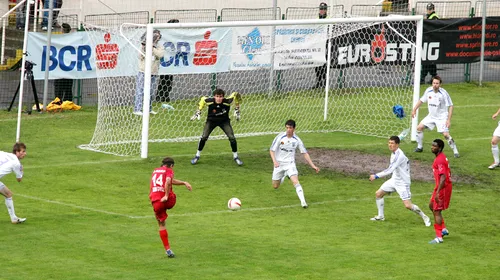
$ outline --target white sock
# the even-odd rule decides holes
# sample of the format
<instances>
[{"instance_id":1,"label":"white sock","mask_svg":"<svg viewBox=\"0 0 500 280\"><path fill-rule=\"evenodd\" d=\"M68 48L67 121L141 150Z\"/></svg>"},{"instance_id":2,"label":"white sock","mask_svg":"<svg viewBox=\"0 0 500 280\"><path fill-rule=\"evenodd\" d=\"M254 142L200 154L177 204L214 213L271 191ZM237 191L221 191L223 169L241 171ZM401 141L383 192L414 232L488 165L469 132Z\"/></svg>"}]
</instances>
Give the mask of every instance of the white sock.
<instances>
[{"instance_id":1,"label":"white sock","mask_svg":"<svg viewBox=\"0 0 500 280\"><path fill-rule=\"evenodd\" d=\"M384 217L384 198L376 198L376 203L378 210L378 217Z\"/></svg>"},{"instance_id":2,"label":"white sock","mask_svg":"<svg viewBox=\"0 0 500 280\"><path fill-rule=\"evenodd\" d=\"M423 147L423 131L417 131L416 135L417 143L417 148L422 149Z\"/></svg>"},{"instance_id":3,"label":"white sock","mask_svg":"<svg viewBox=\"0 0 500 280\"><path fill-rule=\"evenodd\" d=\"M492 152L494 160L494 163L498 163L500 162L499 157L499 150L498 145L492 145Z\"/></svg>"},{"instance_id":4,"label":"white sock","mask_svg":"<svg viewBox=\"0 0 500 280\"><path fill-rule=\"evenodd\" d=\"M448 145L449 143L450 148L452 148L455 154L458 154L458 150L454 141L450 135L449 139L447 139L448 141Z\"/></svg>"},{"instance_id":5,"label":"white sock","mask_svg":"<svg viewBox=\"0 0 500 280\"><path fill-rule=\"evenodd\" d=\"M294 186L296 190L297 195L302 204L306 203L305 202L305 199L302 187L299 182L298 184L294 185Z\"/></svg>"},{"instance_id":6,"label":"white sock","mask_svg":"<svg viewBox=\"0 0 500 280\"><path fill-rule=\"evenodd\" d=\"M13 220L17 219L17 217L15 213L14 206L12 198L5 198L5 204L8 210L8 212L11 218L11 220Z\"/></svg>"},{"instance_id":7,"label":"white sock","mask_svg":"<svg viewBox=\"0 0 500 280\"><path fill-rule=\"evenodd\" d=\"M421 216L423 218L425 215L417 205L413 204L412 209L411 207L411 211L412 211L417 214Z\"/></svg>"},{"instance_id":8,"label":"white sock","mask_svg":"<svg viewBox=\"0 0 500 280\"><path fill-rule=\"evenodd\" d=\"M233 152L233 158L238 158L238 153L237 152Z\"/></svg>"},{"instance_id":9,"label":"white sock","mask_svg":"<svg viewBox=\"0 0 500 280\"><path fill-rule=\"evenodd\" d=\"M196 156L199 157L200 157L201 153L202 152L198 150L196 153Z\"/></svg>"}]
</instances>

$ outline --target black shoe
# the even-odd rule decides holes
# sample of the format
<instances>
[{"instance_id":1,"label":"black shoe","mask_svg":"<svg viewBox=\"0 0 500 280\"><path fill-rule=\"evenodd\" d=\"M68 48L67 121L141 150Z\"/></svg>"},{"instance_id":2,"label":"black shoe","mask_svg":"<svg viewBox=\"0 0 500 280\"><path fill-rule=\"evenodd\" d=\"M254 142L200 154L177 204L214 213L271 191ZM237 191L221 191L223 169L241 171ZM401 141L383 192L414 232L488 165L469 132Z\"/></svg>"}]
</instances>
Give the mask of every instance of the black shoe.
<instances>
[{"instance_id":1,"label":"black shoe","mask_svg":"<svg viewBox=\"0 0 500 280\"><path fill-rule=\"evenodd\" d=\"M420 152L418 153L423 152L423 149L422 148L418 148L418 147L413 151L416 152Z\"/></svg>"}]
</instances>

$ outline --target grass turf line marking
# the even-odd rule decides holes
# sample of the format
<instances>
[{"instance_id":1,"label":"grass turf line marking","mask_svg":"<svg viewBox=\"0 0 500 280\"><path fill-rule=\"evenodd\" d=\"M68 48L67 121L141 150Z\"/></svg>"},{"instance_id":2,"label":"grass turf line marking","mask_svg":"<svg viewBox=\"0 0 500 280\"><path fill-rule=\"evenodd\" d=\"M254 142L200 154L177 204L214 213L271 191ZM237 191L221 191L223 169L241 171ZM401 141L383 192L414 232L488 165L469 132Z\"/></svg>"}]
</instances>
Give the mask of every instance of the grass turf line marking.
<instances>
[{"instance_id":1,"label":"grass turf line marking","mask_svg":"<svg viewBox=\"0 0 500 280\"><path fill-rule=\"evenodd\" d=\"M20 194L15 194L18 196L47 203L50 203L77 209L100 213L110 215L124 217L131 219L154 219L154 215L138 216L129 215L82 206L41 198ZM226 210L219 210L217 211L195 212L181 214L169 213L169 216L174 217L183 217L207 215L231 213L236 211ZM334 203L355 202L370 201L374 200L374 197L369 197L365 198L357 198L337 200L314 202L308 205L321 205ZM298 208L300 207L298 203L291 205L286 205L269 207L249 208L244 208L237 211L247 212L252 211L262 211L291 208ZM421 194L414 194L411 196L431 196L432 193L423 193ZM392 196L386 196L386 198L393 199L400 199L400 197L396 195ZM493 189L483 189L479 190L474 190L474 192L483 191L493 191ZM466 193L467 191L456 190L454 193Z\"/></svg>"}]
</instances>

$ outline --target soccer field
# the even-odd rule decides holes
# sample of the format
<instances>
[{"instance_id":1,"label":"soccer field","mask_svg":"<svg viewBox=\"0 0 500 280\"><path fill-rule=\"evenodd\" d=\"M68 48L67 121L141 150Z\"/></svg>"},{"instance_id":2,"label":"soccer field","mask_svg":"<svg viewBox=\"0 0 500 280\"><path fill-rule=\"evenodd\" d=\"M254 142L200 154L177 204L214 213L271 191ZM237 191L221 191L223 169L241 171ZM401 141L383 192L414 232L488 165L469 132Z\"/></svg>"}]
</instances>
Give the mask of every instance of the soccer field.
<instances>
[{"instance_id":1,"label":"soccer field","mask_svg":"<svg viewBox=\"0 0 500 280\"><path fill-rule=\"evenodd\" d=\"M26 224L12 225L5 207L0 206L0 232L2 246L0 279L281 279L499 279L498 258L500 251L500 217L496 211L500 195L500 170L487 170L492 161L490 140L497 123L490 117L499 107L500 83L490 83L480 88L471 84L442 85L450 94L455 105L451 133L462 156L456 160L448 146L444 151L448 156L453 177L462 178L455 183L450 208L442 213L450 233L443 244L428 245L434 234L433 227L425 227L420 217L405 209L397 195L388 196L385 202L386 221L382 222L369 221L377 213L374 194L385 179L368 182L369 170L362 174L348 175L336 170L323 169L317 175L308 166L298 165L300 180L310 207L302 209L296 194L288 180L276 191L271 186L272 163L268 150L275 135L238 138L239 155L245 164L240 168L233 161L228 140L208 141L198 165L189 163L196 150L196 142L151 144L150 158L121 157L78 149L76 146L90 142L96 121L96 108L85 108L76 112L23 115L21 140L27 144L27 155L23 162L25 176L20 184L11 173L1 179L14 193L16 213L21 217L27 217ZM192 183L193 191L189 192L182 186L174 186L178 204L169 213L167 224L170 242L177 258L169 259L165 256L148 196L151 172L166 155L175 158L175 177ZM321 148L363 152L390 157L386 139L341 133L302 133L299 122L296 131L308 148ZM441 135L433 131L425 133L423 153L414 154L415 143L403 142L401 147L411 161L427 164L432 179L430 142ZM0 115L0 150L10 151L15 140L16 114L2 111ZM430 182L413 181L411 188L413 202L431 217L427 206L434 184ZM240 211L228 211L226 204L230 197L239 197L243 205ZM425 104L420 112L420 120L427 113ZM203 122L198 122L200 134Z\"/></svg>"}]
</instances>

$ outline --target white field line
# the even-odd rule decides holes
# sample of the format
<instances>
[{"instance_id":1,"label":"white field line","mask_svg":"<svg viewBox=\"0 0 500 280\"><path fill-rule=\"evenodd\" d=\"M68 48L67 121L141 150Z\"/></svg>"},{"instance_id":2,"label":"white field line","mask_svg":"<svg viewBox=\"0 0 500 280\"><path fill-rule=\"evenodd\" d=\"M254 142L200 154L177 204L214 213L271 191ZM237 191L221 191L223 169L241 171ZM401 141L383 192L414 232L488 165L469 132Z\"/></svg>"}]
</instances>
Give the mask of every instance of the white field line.
<instances>
[{"instance_id":1,"label":"white field line","mask_svg":"<svg viewBox=\"0 0 500 280\"><path fill-rule=\"evenodd\" d=\"M118 216L133 219L154 219L154 215L136 216L102 210L58 201L41 198L20 194L15 194L18 196L47 203L55 204L71 208L104 214L114 216ZM226 210L215 211L195 212L181 214L169 213L169 217L186 217L193 216L212 215L232 213L236 211ZM311 205L319 205L337 203L370 201L374 200L374 197L368 197L366 198L356 198L336 200L315 202L308 204ZM289 208L296 208L300 207L298 201L296 204L270 207L250 208L244 208L238 211L248 212L249 211L264 211ZM423 193L419 194L414 194L411 196L429 196L430 198L431 193ZM391 199L399 199L398 195L385 196ZM481 191L494 191L491 189L483 189L479 190L474 190L474 192ZM454 190L453 193L466 193L467 191Z\"/></svg>"}]
</instances>

